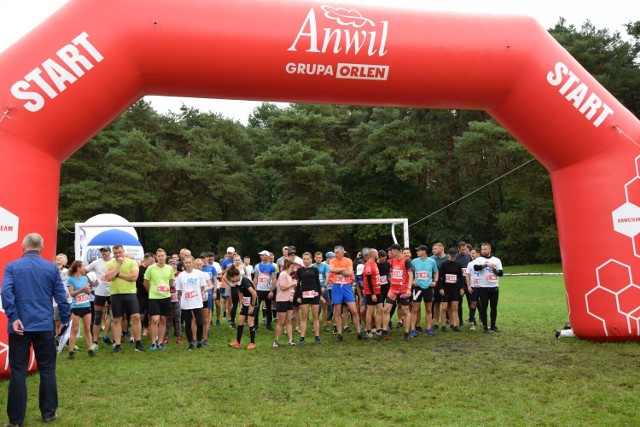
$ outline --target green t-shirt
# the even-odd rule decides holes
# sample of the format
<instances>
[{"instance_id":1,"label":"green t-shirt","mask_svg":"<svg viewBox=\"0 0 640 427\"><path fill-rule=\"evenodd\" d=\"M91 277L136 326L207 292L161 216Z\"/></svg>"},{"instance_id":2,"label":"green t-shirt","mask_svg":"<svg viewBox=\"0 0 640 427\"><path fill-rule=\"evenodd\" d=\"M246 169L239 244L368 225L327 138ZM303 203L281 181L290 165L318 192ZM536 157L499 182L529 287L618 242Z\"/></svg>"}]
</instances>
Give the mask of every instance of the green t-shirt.
<instances>
[{"instance_id":1,"label":"green t-shirt","mask_svg":"<svg viewBox=\"0 0 640 427\"><path fill-rule=\"evenodd\" d=\"M154 264L147 268L144 275L145 280L149 281L149 299L162 299L171 297L170 290L170 285L174 278L174 272L172 267L168 265L161 267Z\"/></svg>"},{"instance_id":2,"label":"green t-shirt","mask_svg":"<svg viewBox=\"0 0 640 427\"><path fill-rule=\"evenodd\" d=\"M130 281L125 280L119 277L116 277L110 281L110 291L111 295L120 294L136 294L136 280ZM126 274L138 269L137 262L129 258L124 258L122 265L120 267L119 272ZM117 259L113 259L105 265L105 272L117 267Z\"/></svg>"}]
</instances>

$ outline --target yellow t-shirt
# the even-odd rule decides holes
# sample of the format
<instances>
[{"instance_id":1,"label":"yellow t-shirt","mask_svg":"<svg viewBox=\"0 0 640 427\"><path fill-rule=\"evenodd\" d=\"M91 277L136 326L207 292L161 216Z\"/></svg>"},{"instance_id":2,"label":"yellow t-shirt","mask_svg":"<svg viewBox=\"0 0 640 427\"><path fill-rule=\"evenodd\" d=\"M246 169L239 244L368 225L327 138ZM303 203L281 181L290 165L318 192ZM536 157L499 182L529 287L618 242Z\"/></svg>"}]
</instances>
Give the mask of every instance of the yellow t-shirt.
<instances>
[{"instance_id":1,"label":"yellow t-shirt","mask_svg":"<svg viewBox=\"0 0 640 427\"><path fill-rule=\"evenodd\" d=\"M136 294L136 280L130 281L125 280L119 277L116 277L110 281L110 291L111 295L120 294ZM124 258L122 265L120 267L119 272L126 274L130 273L138 268L137 263L133 260L129 258ZM113 259L105 265L105 272L109 271L117 266L117 259Z\"/></svg>"}]
</instances>

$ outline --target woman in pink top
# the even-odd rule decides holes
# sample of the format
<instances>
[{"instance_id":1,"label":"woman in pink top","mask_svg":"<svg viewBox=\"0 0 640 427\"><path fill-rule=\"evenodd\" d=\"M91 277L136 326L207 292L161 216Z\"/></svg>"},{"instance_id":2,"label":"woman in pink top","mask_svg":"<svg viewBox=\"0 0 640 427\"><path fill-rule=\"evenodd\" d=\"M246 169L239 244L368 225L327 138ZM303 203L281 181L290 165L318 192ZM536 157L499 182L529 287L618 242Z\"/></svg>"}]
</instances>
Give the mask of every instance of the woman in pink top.
<instances>
[{"instance_id":1,"label":"woman in pink top","mask_svg":"<svg viewBox=\"0 0 640 427\"><path fill-rule=\"evenodd\" d=\"M280 274L277 283L276 303L278 320L275 330L275 338L273 348L279 348L279 340L283 326L286 326L287 333L289 340L289 345L295 345L293 338L292 321L293 307L293 300L295 292L295 287L297 284L297 280L292 279L291 275L295 267L294 262L288 259L284 259L283 270ZM272 298L273 290L269 293L269 298Z\"/></svg>"}]
</instances>

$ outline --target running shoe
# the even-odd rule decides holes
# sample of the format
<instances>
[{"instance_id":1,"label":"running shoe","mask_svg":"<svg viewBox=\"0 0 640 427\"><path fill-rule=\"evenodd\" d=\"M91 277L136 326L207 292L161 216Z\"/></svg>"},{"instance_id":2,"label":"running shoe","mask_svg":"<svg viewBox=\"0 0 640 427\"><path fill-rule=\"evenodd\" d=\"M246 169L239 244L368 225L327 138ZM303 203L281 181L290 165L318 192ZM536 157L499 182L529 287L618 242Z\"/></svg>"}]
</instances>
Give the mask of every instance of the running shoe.
<instances>
[{"instance_id":1,"label":"running shoe","mask_svg":"<svg viewBox=\"0 0 640 427\"><path fill-rule=\"evenodd\" d=\"M403 340L406 341L404 342L409 341L410 335L405 334L405 337L404 335Z\"/></svg>"},{"instance_id":2,"label":"running shoe","mask_svg":"<svg viewBox=\"0 0 640 427\"><path fill-rule=\"evenodd\" d=\"M295 346L296 344L293 340L292 338L291 341L290 339L288 343L289 345L290 346Z\"/></svg>"},{"instance_id":3,"label":"running shoe","mask_svg":"<svg viewBox=\"0 0 640 427\"><path fill-rule=\"evenodd\" d=\"M343 336L340 334L339 333L336 337L336 341L339 342L343 342Z\"/></svg>"},{"instance_id":4,"label":"running shoe","mask_svg":"<svg viewBox=\"0 0 640 427\"><path fill-rule=\"evenodd\" d=\"M266 329L270 331L274 331L274 329L271 325L267 325L266 328Z\"/></svg>"},{"instance_id":5,"label":"running shoe","mask_svg":"<svg viewBox=\"0 0 640 427\"><path fill-rule=\"evenodd\" d=\"M145 347L141 344L137 344L135 347L135 351L138 352L146 352L146 351Z\"/></svg>"},{"instance_id":6,"label":"running shoe","mask_svg":"<svg viewBox=\"0 0 640 427\"><path fill-rule=\"evenodd\" d=\"M279 344L278 341L274 341L273 346L273 348L279 348Z\"/></svg>"},{"instance_id":7,"label":"running shoe","mask_svg":"<svg viewBox=\"0 0 640 427\"><path fill-rule=\"evenodd\" d=\"M95 352L98 348L98 347L97 343L94 342L90 348L90 350L94 351Z\"/></svg>"},{"instance_id":8,"label":"running shoe","mask_svg":"<svg viewBox=\"0 0 640 427\"><path fill-rule=\"evenodd\" d=\"M266 318L262 320L262 325L265 326L267 325L267 320Z\"/></svg>"},{"instance_id":9,"label":"running shoe","mask_svg":"<svg viewBox=\"0 0 640 427\"><path fill-rule=\"evenodd\" d=\"M112 350L112 354L116 354L118 353L122 351L120 350L122 350L120 345L115 345Z\"/></svg>"},{"instance_id":10,"label":"running shoe","mask_svg":"<svg viewBox=\"0 0 640 427\"><path fill-rule=\"evenodd\" d=\"M299 340L299 345L304 345L306 344L305 339L304 337L300 337Z\"/></svg>"},{"instance_id":11,"label":"running shoe","mask_svg":"<svg viewBox=\"0 0 640 427\"><path fill-rule=\"evenodd\" d=\"M395 329L394 328L392 321L389 321L388 328L389 326L389 330Z\"/></svg>"},{"instance_id":12,"label":"running shoe","mask_svg":"<svg viewBox=\"0 0 640 427\"><path fill-rule=\"evenodd\" d=\"M402 329L403 327L403 322L401 321L399 321L396 326L398 329Z\"/></svg>"},{"instance_id":13,"label":"running shoe","mask_svg":"<svg viewBox=\"0 0 640 427\"><path fill-rule=\"evenodd\" d=\"M423 332L423 330L420 326L416 326L415 331L421 333Z\"/></svg>"},{"instance_id":14,"label":"running shoe","mask_svg":"<svg viewBox=\"0 0 640 427\"><path fill-rule=\"evenodd\" d=\"M460 333L458 332L461 332L461 329L457 326L452 326L451 329L452 331Z\"/></svg>"},{"instance_id":15,"label":"running shoe","mask_svg":"<svg viewBox=\"0 0 640 427\"><path fill-rule=\"evenodd\" d=\"M194 349L196 348L196 344L194 342L190 342L187 350L189 351Z\"/></svg>"},{"instance_id":16,"label":"running shoe","mask_svg":"<svg viewBox=\"0 0 640 427\"><path fill-rule=\"evenodd\" d=\"M469 328L471 331L475 331L476 327L474 323L470 323Z\"/></svg>"},{"instance_id":17,"label":"running shoe","mask_svg":"<svg viewBox=\"0 0 640 427\"><path fill-rule=\"evenodd\" d=\"M234 348L240 348L241 345L240 344L237 340L234 341L228 344L229 347Z\"/></svg>"},{"instance_id":18,"label":"running shoe","mask_svg":"<svg viewBox=\"0 0 640 427\"><path fill-rule=\"evenodd\" d=\"M388 332L387 332L383 330L379 337L378 338L379 341L385 341L389 340L389 337Z\"/></svg>"},{"instance_id":19,"label":"running shoe","mask_svg":"<svg viewBox=\"0 0 640 427\"><path fill-rule=\"evenodd\" d=\"M409 333L410 337L417 337L417 335L416 330L411 330Z\"/></svg>"},{"instance_id":20,"label":"running shoe","mask_svg":"<svg viewBox=\"0 0 640 427\"><path fill-rule=\"evenodd\" d=\"M149 349L151 351L156 351L158 347L157 346L156 344L152 344Z\"/></svg>"},{"instance_id":21,"label":"running shoe","mask_svg":"<svg viewBox=\"0 0 640 427\"><path fill-rule=\"evenodd\" d=\"M366 336L368 337L366 338L373 338L374 334L371 332L367 332Z\"/></svg>"},{"instance_id":22,"label":"running shoe","mask_svg":"<svg viewBox=\"0 0 640 427\"><path fill-rule=\"evenodd\" d=\"M362 333L358 333L357 336L357 340L365 340L366 338Z\"/></svg>"},{"instance_id":23,"label":"running shoe","mask_svg":"<svg viewBox=\"0 0 640 427\"><path fill-rule=\"evenodd\" d=\"M324 325L326 326L323 326L323 332L329 332L330 330L329 326L328 325Z\"/></svg>"},{"instance_id":24,"label":"running shoe","mask_svg":"<svg viewBox=\"0 0 640 427\"><path fill-rule=\"evenodd\" d=\"M345 326L343 329L344 333L352 333L353 331L349 326Z\"/></svg>"},{"instance_id":25,"label":"running shoe","mask_svg":"<svg viewBox=\"0 0 640 427\"><path fill-rule=\"evenodd\" d=\"M96 355L94 351L90 348L89 350L88 348L88 353L89 357L95 357L95 355Z\"/></svg>"},{"instance_id":26,"label":"running shoe","mask_svg":"<svg viewBox=\"0 0 640 427\"><path fill-rule=\"evenodd\" d=\"M132 347L135 345L135 342L133 338L131 338L130 340L129 338L128 344L131 348Z\"/></svg>"},{"instance_id":27,"label":"running shoe","mask_svg":"<svg viewBox=\"0 0 640 427\"><path fill-rule=\"evenodd\" d=\"M483 327L484 333L489 333L491 332L489 328L486 326Z\"/></svg>"},{"instance_id":28,"label":"running shoe","mask_svg":"<svg viewBox=\"0 0 640 427\"><path fill-rule=\"evenodd\" d=\"M315 344L322 344L320 337L316 337L315 340Z\"/></svg>"},{"instance_id":29,"label":"running shoe","mask_svg":"<svg viewBox=\"0 0 640 427\"><path fill-rule=\"evenodd\" d=\"M495 326L494 326L490 328L490 331L496 333L502 332Z\"/></svg>"},{"instance_id":30,"label":"running shoe","mask_svg":"<svg viewBox=\"0 0 640 427\"><path fill-rule=\"evenodd\" d=\"M202 345L205 346L210 346L209 340L207 339L206 339L202 341Z\"/></svg>"},{"instance_id":31,"label":"running shoe","mask_svg":"<svg viewBox=\"0 0 640 427\"><path fill-rule=\"evenodd\" d=\"M113 344L112 340L107 336L103 336L103 341L104 343L109 345Z\"/></svg>"},{"instance_id":32,"label":"running shoe","mask_svg":"<svg viewBox=\"0 0 640 427\"><path fill-rule=\"evenodd\" d=\"M203 346L202 342L197 342L196 348L197 347L199 349L201 349Z\"/></svg>"},{"instance_id":33,"label":"running shoe","mask_svg":"<svg viewBox=\"0 0 640 427\"><path fill-rule=\"evenodd\" d=\"M73 360L75 357L73 350L72 352L71 350L68 354L68 358L69 360Z\"/></svg>"},{"instance_id":34,"label":"running shoe","mask_svg":"<svg viewBox=\"0 0 640 427\"><path fill-rule=\"evenodd\" d=\"M249 343L249 346L248 344L247 349L255 349L256 347L255 343Z\"/></svg>"},{"instance_id":35,"label":"running shoe","mask_svg":"<svg viewBox=\"0 0 640 427\"><path fill-rule=\"evenodd\" d=\"M230 328L235 329L236 329L236 325L235 322L230 322L229 324Z\"/></svg>"},{"instance_id":36,"label":"running shoe","mask_svg":"<svg viewBox=\"0 0 640 427\"><path fill-rule=\"evenodd\" d=\"M297 335L300 335L301 333L300 329L298 328L300 327L295 327L294 333Z\"/></svg>"},{"instance_id":37,"label":"running shoe","mask_svg":"<svg viewBox=\"0 0 640 427\"><path fill-rule=\"evenodd\" d=\"M164 351L168 349L167 345L164 344L162 343L158 345L158 349Z\"/></svg>"},{"instance_id":38,"label":"running shoe","mask_svg":"<svg viewBox=\"0 0 640 427\"><path fill-rule=\"evenodd\" d=\"M180 337L179 336L176 340L176 344L180 345L183 344L183 339Z\"/></svg>"},{"instance_id":39,"label":"running shoe","mask_svg":"<svg viewBox=\"0 0 640 427\"><path fill-rule=\"evenodd\" d=\"M335 324L333 327L333 335L338 335L337 327Z\"/></svg>"},{"instance_id":40,"label":"running shoe","mask_svg":"<svg viewBox=\"0 0 640 427\"><path fill-rule=\"evenodd\" d=\"M434 333L432 329L428 329L425 331L425 335L432 336L434 336Z\"/></svg>"},{"instance_id":41,"label":"running shoe","mask_svg":"<svg viewBox=\"0 0 640 427\"><path fill-rule=\"evenodd\" d=\"M446 326L442 326L441 328L441 332L447 332Z\"/></svg>"},{"instance_id":42,"label":"running shoe","mask_svg":"<svg viewBox=\"0 0 640 427\"><path fill-rule=\"evenodd\" d=\"M220 327L221 323L220 324L220 320L216 320L216 326L219 327Z\"/></svg>"},{"instance_id":43,"label":"running shoe","mask_svg":"<svg viewBox=\"0 0 640 427\"><path fill-rule=\"evenodd\" d=\"M439 328L439 327L438 323L435 323L432 325L432 329L437 331Z\"/></svg>"}]
</instances>

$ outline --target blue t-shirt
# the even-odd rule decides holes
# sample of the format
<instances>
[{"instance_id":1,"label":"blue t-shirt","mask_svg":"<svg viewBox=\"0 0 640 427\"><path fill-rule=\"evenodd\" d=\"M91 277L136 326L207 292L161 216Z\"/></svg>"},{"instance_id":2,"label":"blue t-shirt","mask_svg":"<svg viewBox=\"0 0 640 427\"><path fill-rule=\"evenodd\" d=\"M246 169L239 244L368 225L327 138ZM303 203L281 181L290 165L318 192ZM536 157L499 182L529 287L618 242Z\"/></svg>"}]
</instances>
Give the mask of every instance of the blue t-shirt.
<instances>
[{"instance_id":1,"label":"blue t-shirt","mask_svg":"<svg viewBox=\"0 0 640 427\"><path fill-rule=\"evenodd\" d=\"M430 256L432 257L428 257L436 262L437 268L439 268L443 263L449 259L449 257L445 255L445 256L441 258L434 255Z\"/></svg>"},{"instance_id":2,"label":"blue t-shirt","mask_svg":"<svg viewBox=\"0 0 640 427\"><path fill-rule=\"evenodd\" d=\"M422 259L420 258L415 258L412 262L414 270L414 279L418 284L421 289L426 289L430 287L434 279L436 273L438 273L438 267L435 259L431 258Z\"/></svg>"},{"instance_id":3,"label":"blue t-shirt","mask_svg":"<svg viewBox=\"0 0 640 427\"><path fill-rule=\"evenodd\" d=\"M214 284L214 278L219 274L214 266L209 264L205 264L202 268L202 271L206 273L208 276L212 284ZM213 292L215 288L215 284L213 289L206 291L211 299L213 296Z\"/></svg>"},{"instance_id":4,"label":"blue t-shirt","mask_svg":"<svg viewBox=\"0 0 640 427\"><path fill-rule=\"evenodd\" d=\"M330 270L329 265L324 262L323 262L319 264L313 264L318 270L319 271L319 275L320 283L321 287L324 287L327 276L329 274Z\"/></svg>"},{"instance_id":5,"label":"blue t-shirt","mask_svg":"<svg viewBox=\"0 0 640 427\"><path fill-rule=\"evenodd\" d=\"M228 266L232 264L233 264L233 260L229 258L226 258L222 261L221 266L221 267L224 272Z\"/></svg>"},{"instance_id":6,"label":"blue t-shirt","mask_svg":"<svg viewBox=\"0 0 640 427\"><path fill-rule=\"evenodd\" d=\"M89 295L83 292L72 298L71 309L80 308L90 308ZM74 292L85 287L88 283L88 279L86 276L82 276L79 278L74 277L73 275L68 278L67 286L72 288Z\"/></svg>"}]
</instances>

